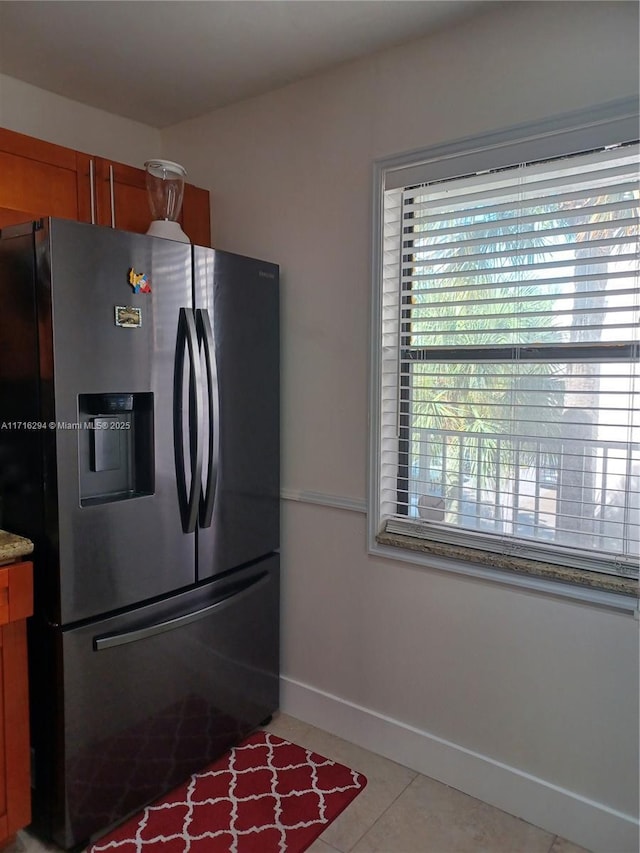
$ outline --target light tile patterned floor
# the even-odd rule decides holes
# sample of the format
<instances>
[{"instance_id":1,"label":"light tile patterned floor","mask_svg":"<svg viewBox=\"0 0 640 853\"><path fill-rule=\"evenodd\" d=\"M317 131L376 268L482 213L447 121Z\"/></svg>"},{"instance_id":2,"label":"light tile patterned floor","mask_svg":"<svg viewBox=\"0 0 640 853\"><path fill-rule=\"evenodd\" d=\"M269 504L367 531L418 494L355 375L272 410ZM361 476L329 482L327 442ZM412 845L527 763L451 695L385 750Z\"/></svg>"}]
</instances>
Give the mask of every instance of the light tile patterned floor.
<instances>
[{"instance_id":1,"label":"light tile patterned floor","mask_svg":"<svg viewBox=\"0 0 640 853\"><path fill-rule=\"evenodd\" d=\"M279 714L267 728L275 734L318 752L363 773L368 781L366 788L309 848L309 853L588 853L582 848L418 773L291 717ZM57 847L44 844L26 832L21 832L16 843L1 853L60 853Z\"/></svg>"}]
</instances>

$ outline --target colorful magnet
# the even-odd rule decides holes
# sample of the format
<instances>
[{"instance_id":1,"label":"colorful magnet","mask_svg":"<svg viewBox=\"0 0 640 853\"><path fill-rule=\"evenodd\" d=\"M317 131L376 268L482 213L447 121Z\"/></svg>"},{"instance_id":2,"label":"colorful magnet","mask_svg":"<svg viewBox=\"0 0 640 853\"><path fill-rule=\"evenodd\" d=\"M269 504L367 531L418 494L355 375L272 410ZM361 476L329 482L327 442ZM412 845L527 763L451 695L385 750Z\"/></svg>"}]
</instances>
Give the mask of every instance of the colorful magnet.
<instances>
[{"instance_id":1,"label":"colorful magnet","mask_svg":"<svg viewBox=\"0 0 640 853\"><path fill-rule=\"evenodd\" d=\"M151 288L148 276L144 273L140 274L136 273L135 268L129 268L128 276L128 280L133 289L133 293L151 293Z\"/></svg>"}]
</instances>

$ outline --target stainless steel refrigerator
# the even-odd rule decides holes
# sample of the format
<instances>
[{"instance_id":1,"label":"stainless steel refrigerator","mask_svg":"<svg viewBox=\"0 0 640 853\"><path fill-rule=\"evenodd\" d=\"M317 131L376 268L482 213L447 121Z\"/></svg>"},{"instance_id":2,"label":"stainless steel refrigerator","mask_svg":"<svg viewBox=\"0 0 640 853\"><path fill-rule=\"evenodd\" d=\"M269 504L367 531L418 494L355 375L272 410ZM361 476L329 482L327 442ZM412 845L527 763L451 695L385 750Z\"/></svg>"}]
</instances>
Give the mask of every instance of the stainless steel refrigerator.
<instances>
[{"instance_id":1,"label":"stainless steel refrigerator","mask_svg":"<svg viewBox=\"0 0 640 853\"><path fill-rule=\"evenodd\" d=\"M278 706L279 632L279 348L278 266L210 249L53 218L1 230L0 243L0 526L34 540L35 612L29 624L29 646L34 830L67 849L89 839L202 768L266 719Z\"/></svg>"}]
</instances>

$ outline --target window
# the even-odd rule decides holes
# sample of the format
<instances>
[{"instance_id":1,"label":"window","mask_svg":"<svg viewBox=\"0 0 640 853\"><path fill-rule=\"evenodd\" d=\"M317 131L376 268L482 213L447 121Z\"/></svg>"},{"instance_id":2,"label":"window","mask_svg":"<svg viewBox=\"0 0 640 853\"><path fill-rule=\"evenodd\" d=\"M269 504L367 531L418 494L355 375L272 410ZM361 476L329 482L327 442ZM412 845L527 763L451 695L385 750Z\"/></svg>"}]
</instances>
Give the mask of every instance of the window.
<instances>
[{"instance_id":1,"label":"window","mask_svg":"<svg viewBox=\"0 0 640 853\"><path fill-rule=\"evenodd\" d=\"M625 120L620 103L603 116L571 117L536 129L528 128L380 164L376 175L380 201L379 250L376 272L374 425L372 495L372 531L375 541L535 574L635 595L640 557L640 236L637 119Z\"/></svg>"}]
</instances>

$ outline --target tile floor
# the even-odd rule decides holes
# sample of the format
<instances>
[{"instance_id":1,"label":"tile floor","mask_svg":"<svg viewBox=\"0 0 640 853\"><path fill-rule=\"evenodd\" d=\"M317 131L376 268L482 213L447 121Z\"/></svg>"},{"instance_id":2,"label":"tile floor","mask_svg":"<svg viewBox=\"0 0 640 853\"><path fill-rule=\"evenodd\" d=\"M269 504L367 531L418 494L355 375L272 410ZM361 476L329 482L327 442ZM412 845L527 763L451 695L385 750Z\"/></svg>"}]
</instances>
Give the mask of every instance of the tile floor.
<instances>
[{"instance_id":1,"label":"tile floor","mask_svg":"<svg viewBox=\"0 0 640 853\"><path fill-rule=\"evenodd\" d=\"M317 752L363 773L369 780L365 789L310 847L308 853L588 853L580 847L416 772L291 717L279 714L267 728L271 732ZM21 832L16 843L1 853L58 853L58 847L43 844L25 832Z\"/></svg>"}]
</instances>

